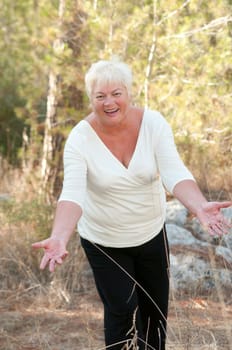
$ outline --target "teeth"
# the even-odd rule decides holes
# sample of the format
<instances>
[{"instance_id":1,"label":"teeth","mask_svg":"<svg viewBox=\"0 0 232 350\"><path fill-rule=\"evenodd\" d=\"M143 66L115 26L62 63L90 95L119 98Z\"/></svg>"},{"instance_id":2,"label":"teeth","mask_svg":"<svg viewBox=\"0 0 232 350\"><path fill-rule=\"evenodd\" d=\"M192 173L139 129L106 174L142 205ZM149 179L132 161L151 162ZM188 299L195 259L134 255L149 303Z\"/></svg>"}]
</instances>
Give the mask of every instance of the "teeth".
<instances>
[{"instance_id":1,"label":"teeth","mask_svg":"<svg viewBox=\"0 0 232 350\"><path fill-rule=\"evenodd\" d=\"M113 113L118 111L118 109L113 109L115 110L107 110L104 112L109 113Z\"/></svg>"}]
</instances>

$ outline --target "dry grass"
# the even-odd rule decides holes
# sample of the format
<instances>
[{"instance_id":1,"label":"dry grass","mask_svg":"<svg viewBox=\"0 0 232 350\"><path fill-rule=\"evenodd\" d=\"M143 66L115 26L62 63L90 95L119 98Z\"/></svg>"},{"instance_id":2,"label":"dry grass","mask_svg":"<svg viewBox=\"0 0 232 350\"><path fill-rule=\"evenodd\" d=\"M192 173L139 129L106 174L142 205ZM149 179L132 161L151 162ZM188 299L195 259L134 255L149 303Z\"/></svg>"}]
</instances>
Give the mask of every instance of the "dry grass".
<instances>
[{"instance_id":1,"label":"dry grass","mask_svg":"<svg viewBox=\"0 0 232 350\"><path fill-rule=\"evenodd\" d=\"M84 272L87 266L83 265L84 269L80 276L81 283L83 283L81 290L70 295L68 291L63 289L64 285L55 286L55 291L53 285L30 293L26 290L16 291L5 291L4 296L1 300L0 307L1 316L0 339L0 350L22 350L26 349L37 350L59 350L63 349L74 350L99 350L104 348L102 321L103 317L101 303L97 295L91 274L87 276ZM232 305L226 305L226 318L219 302L213 302L210 298L194 299L187 297L183 300L170 298L169 326L167 348L169 350L194 350L198 349L229 350L231 341L226 335L226 326L231 325L232 315Z\"/></svg>"},{"instance_id":2,"label":"dry grass","mask_svg":"<svg viewBox=\"0 0 232 350\"><path fill-rule=\"evenodd\" d=\"M91 272L80 247L73 239L70 246L71 252L65 264L51 277L38 271L35 266L38 262L38 257L31 252L29 243L25 245L16 227L12 230L12 223L10 232L5 231L1 239L1 262L0 273L1 277L0 300L1 323L0 328L0 350L64 350L97 350L104 349L103 328L103 318L102 307L96 291ZM167 350L199 350L203 349L218 350L229 350L232 339L231 331L232 327L232 305L231 300L223 301L211 295L197 298L193 295L176 296L172 291L170 298L170 309L168 323L168 333ZM135 350L136 338L128 345L128 349Z\"/></svg>"},{"instance_id":3,"label":"dry grass","mask_svg":"<svg viewBox=\"0 0 232 350\"><path fill-rule=\"evenodd\" d=\"M31 251L31 243L48 235L51 224L53 210L52 206L46 206L38 200L31 193L30 198L26 202L21 193L18 201L0 203L0 223L1 227L0 240L0 350L7 350L97 350L104 349L103 322L103 313L101 303L97 294L90 269L75 235L69 245L70 253L64 265L51 276L49 273L39 271L40 253ZM232 342L232 299L225 299L218 285L214 293L204 297L199 294L176 295L172 290L170 296L170 308L168 321L167 350L230 350ZM135 350L136 338L133 338L127 349ZM216 262L211 258L213 270Z\"/></svg>"}]
</instances>

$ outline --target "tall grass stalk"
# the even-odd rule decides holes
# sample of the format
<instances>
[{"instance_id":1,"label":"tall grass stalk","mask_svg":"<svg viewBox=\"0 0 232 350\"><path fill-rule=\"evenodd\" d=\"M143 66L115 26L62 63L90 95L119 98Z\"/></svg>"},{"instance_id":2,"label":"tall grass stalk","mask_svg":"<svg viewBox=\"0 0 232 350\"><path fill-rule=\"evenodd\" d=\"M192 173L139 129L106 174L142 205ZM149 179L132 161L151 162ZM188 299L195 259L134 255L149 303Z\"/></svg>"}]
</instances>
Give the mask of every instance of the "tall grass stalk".
<instances>
[{"instance_id":1,"label":"tall grass stalk","mask_svg":"<svg viewBox=\"0 0 232 350\"><path fill-rule=\"evenodd\" d=\"M95 243L91 242L95 247L96 248L110 260L120 269L134 282L137 287L141 289L150 300L154 306L159 312L164 321L167 322L167 318L166 318L157 304L150 295L138 281L127 271L117 262L109 255L97 245ZM137 333L137 330L133 328L135 327L135 320L133 323L132 329L134 329L134 336L130 341L130 344L127 344L125 350L130 349L137 350L137 341L135 345L135 339L137 338L134 338ZM175 338L176 338L174 330L167 324L168 327L170 332L174 337ZM169 261L169 256L167 256L167 261ZM133 344L133 346L131 349L131 344ZM166 249L166 253L167 255L167 251ZM167 273L169 274L168 270Z\"/></svg>"},{"instance_id":2,"label":"tall grass stalk","mask_svg":"<svg viewBox=\"0 0 232 350\"><path fill-rule=\"evenodd\" d=\"M20 196L18 201L15 200L0 204L0 222L1 226L0 241L0 293L1 297L0 306L7 307L11 310L25 304L25 300L34 306L45 305L53 310L63 307L72 308L72 302L77 298L79 292L88 293L88 287L81 280L86 261L84 254L74 235L70 243L69 248L70 253L64 265L52 276L46 272L40 272L38 267L41 255L31 251L31 243L39 239L45 238L49 235L52 219L53 207L45 205L39 198L31 194L29 200L25 200L25 196ZM213 329L208 329L201 330L193 325L190 315L184 315L184 311L178 302L182 296L177 295L171 286L170 297L176 320L172 327L168 321L167 350L226 350L223 344L221 348ZM215 291L220 307L219 313L225 321L223 327L227 344L232 344L231 324L228 322L230 315L227 311L227 306L222 288L217 275L217 262L213 251L209 249L208 253L211 267L215 278ZM50 339L43 335L42 325L35 323L35 331L34 338L38 339L39 349L53 349ZM11 334L4 329L0 329L0 336L5 339L4 350L14 350L18 341L16 336ZM135 350L138 341L136 328L133 322L131 331L132 335L130 340L125 344L125 350ZM133 280L134 284L144 292L153 303L154 307L158 307L141 285L125 271L124 272ZM91 341L88 348L102 350L107 348L98 347ZM208 197L214 201L214 195L209 191ZM88 339L83 349L87 350ZM186 298L192 299L191 292ZM123 270L120 264L119 268ZM206 308L206 317L208 311ZM170 281L172 282L172 275Z\"/></svg>"}]
</instances>

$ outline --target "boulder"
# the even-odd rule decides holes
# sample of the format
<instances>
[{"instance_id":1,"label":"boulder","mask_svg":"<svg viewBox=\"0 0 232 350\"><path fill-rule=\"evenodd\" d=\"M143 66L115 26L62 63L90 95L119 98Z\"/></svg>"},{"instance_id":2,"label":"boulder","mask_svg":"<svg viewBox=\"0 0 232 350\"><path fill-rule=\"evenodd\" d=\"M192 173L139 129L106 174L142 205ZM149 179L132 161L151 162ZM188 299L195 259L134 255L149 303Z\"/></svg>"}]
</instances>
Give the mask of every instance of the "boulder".
<instances>
[{"instance_id":1,"label":"boulder","mask_svg":"<svg viewBox=\"0 0 232 350\"><path fill-rule=\"evenodd\" d=\"M212 237L203 229L197 219L190 216L187 210L176 200L168 201L167 210L166 228L170 249L170 264L171 286L178 294L199 295L214 295L220 297L220 293L232 296L232 232L222 237ZM230 222L232 215L232 208L227 208L222 211Z\"/></svg>"},{"instance_id":2,"label":"boulder","mask_svg":"<svg viewBox=\"0 0 232 350\"><path fill-rule=\"evenodd\" d=\"M194 237L192 233L186 229L179 226L175 224L166 224L166 227L169 244L172 246L176 245L189 246L207 246L208 242L203 242Z\"/></svg>"},{"instance_id":3,"label":"boulder","mask_svg":"<svg viewBox=\"0 0 232 350\"><path fill-rule=\"evenodd\" d=\"M176 199L172 200L167 202L166 215L166 222L169 223L174 223L180 226L184 226L187 220L188 210Z\"/></svg>"},{"instance_id":4,"label":"boulder","mask_svg":"<svg viewBox=\"0 0 232 350\"><path fill-rule=\"evenodd\" d=\"M176 293L180 295L185 294L195 296L200 294L203 295L207 295L211 294L219 297L220 293L223 292L223 294L231 295L232 275L232 271L227 269L213 269L210 263L192 255L186 255L180 254L174 257L171 253L170 258L171 267L170 265L171 279L171 286Z\"/></svg>"}]
</instances>

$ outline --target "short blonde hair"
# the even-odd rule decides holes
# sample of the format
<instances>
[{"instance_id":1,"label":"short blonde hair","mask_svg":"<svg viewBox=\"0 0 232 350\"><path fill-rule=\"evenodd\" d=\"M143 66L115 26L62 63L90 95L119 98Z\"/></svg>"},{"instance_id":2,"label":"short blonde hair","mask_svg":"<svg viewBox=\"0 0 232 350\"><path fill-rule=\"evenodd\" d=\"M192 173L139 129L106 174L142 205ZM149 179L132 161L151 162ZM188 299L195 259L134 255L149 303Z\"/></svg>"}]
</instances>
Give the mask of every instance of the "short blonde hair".
<instances>
[{"instance_id":1,"label":"short blonde hair","mask_svg":"<svg viewBox=\"0 0 232 350\"><path fill-rule=\"evenodd\" d=\"M97 62L92 64L90 68L87 72L85 76L85 85L87 94L90 99L91 97L94 86L96 82L105 83L113 83L115 82L120 83L125 86L129 94L131 93L132 81L133 79L131 70L127 64L121 61L114 59L108 61L106 60L101 60Z\"/></svg>"}]
</instances>

